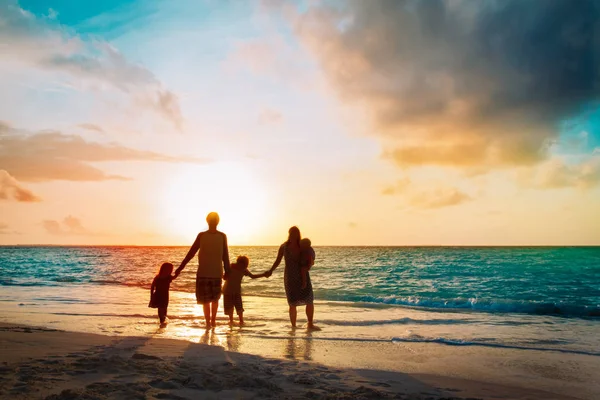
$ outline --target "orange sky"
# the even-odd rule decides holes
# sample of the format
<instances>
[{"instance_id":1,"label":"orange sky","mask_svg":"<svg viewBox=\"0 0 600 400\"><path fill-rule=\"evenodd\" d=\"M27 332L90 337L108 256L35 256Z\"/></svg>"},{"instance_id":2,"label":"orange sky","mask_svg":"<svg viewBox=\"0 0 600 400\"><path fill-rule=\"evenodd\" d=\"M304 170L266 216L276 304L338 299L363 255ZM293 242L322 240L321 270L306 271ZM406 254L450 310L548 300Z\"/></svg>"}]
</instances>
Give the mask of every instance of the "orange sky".
<instances>
[{"instance_id":1,"label":"orange sky","mask_svg":"<svg viewBox=\"0 0 600 400\"><path fill-rule=\"evenodd\" d=\"M212 210L221 213L221 227L233 245L277 244L285 240L287 229L294 224L317 245L511 245L600 244L600 153L597 72L589 69L593 33L580 20L587 18L586 0L569 9L532 2L528 29L515 29L502 22L514 5L509 1L501 11L488 1L463 9L457 1L387 9L382 2L345 2L340 9L312 3L266 2L249 3L108 1L101 6L5 0L0 1L0 43L5 43L0 72L0 244L83 244L188 245L205 225L204 217ZM550 29L544 46L529 49L529 35ZM553 61L563 53L571 59L570 69L561 69ZM554 35L556 29L572 36Z\"/></svg>"}]
</instances>

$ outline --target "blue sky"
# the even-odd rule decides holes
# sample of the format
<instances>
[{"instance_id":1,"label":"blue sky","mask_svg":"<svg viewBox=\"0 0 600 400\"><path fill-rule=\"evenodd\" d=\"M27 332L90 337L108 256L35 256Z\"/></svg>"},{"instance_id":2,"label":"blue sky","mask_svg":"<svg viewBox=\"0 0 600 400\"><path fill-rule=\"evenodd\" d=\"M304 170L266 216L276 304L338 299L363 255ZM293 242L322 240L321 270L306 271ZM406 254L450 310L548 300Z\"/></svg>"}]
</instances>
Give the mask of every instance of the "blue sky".
<instances>
[{"instance_id":1,"label":"blue sky","mask_svg":"<svg viewBox=\"0 0 600 400\"><path fill-rule=\"evenodd\" d=\"M205 213L221 207L224 228L236 244L276 244L291 224L297 224L320 244L520 244L597 243L600 228L593 222L600 212L599 76L591 64L598 56L593 43L593 23L599 7L592 1L505 2L479 1L388 2L383 0L332 2L106 1L98 2L1 0L4 22L0 35L8 56L1 64L0 128L4 134L0 149L0 234L5 243L82 243L185 244L201 226Z\"/></svg>"}]
</instances>

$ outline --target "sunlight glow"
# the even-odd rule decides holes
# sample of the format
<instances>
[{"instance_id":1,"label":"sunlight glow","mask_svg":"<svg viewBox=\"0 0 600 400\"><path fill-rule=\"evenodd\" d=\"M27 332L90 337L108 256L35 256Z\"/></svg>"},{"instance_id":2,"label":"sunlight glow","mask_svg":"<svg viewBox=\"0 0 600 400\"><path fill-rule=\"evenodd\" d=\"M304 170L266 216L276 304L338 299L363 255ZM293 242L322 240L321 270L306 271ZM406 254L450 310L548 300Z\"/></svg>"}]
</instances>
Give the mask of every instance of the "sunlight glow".
<instances>
[{"instance_id":1,"label":"sunlight glow","mask_svg":"<svg viewBox=\"0 0 600 400\"><path fill-rule=\"evenodd\" d=\"M206 215L213 210L219 213L221 220L218 229L226 233L231 244L250 244L255 236L264 229L267 216L268 204L268 198L266 189L260 180L247 168L238 163L219 163L198 167L191 167L172 179L166 191L164 206L165 213L168 217L168 229L175 236L188 241L193 240L197 233L206 229Z\"/></svg>"}]
</instances>

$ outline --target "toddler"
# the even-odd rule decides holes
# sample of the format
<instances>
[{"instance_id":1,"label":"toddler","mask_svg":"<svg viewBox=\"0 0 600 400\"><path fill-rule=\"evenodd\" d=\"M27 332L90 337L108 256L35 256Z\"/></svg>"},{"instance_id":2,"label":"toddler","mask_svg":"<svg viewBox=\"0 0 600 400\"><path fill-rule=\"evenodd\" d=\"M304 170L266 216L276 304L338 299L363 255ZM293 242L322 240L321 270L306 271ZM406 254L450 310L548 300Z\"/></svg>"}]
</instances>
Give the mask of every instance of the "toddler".
<instances>
[{"instance_id":1,"label":"toddler","mask_svg":"<svg viewBox=\"0 0 600 400\"><path fill-rule=\"evenodd\" d=\"M234 307L238 315L240 327L244 324L243 317L243 306L241 292L241 283L244 276L248 276L253 279L264 277L265 274L254 275L248 270L249 260L247 256L239 256L235 263L231 264L230 270L226 277L225 283L222 290L224 307L224 313L229 316L229 321L230 325L233 325L233 313Z\"/></svg>"},{"instance_id":2,"label":"toddler","mask_svg":"<svg viewBox=\"0 0 600 400\"><path fill-rule=\"evenodd\" d=\"M302 284L302 289L306 289L308 282L307 283L308 272L314 263L315 254L314 250L311 246L311 242L309 238L305 238L300 240L300 247L301 251L300 256L300 261Z\"/></svg>"},{"instance_id":3,"label":"toddler","mask_svg":"<svg viewBox=\"0 0 600 400\"><path fill-rule=\"evenodd\" d=\"M161 326L164 326L167 314L167 309L169 301L169 288L171 283L175 278L172 274L174 267L172 263L165 262L161 266L151 285L151 297L149 307L158 309L158 315Z\"/></svg>"}]
</instances>

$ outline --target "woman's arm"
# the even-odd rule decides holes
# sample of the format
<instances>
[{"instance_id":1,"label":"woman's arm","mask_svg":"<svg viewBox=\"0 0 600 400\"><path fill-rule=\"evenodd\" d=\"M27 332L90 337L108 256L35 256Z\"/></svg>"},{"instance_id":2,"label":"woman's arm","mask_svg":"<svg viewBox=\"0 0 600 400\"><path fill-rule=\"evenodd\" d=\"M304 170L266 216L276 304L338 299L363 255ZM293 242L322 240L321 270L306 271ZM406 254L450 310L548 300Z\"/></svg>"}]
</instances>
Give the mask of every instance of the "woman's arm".
<instances>
[{"instance_id":1,"label":"woman's arm","mask_svg":"<svg viewBox=\"0 0 600 400\"><path fill-rule=\"evenodd\" d=\"M153 295L156 289L156 277L155 277L152 282L150 292L151 290L151 296Z\"/></svg>"},{"instance_id":2,"label":"woman's arm","mask_svg":"<svg viewBox=\"0 0 600 400\"><path fill-rule=\"evenodd\" d=\"M199 249L200 245L200 240L202 233L199 233L196 239L184 259L176 270L174 275L175 279L185 267L189 261L193 258Z\"/></svg>"},{"instance_id":3,"label":"woman's arm","mask_svg":"<svg viewBox=\"0 0 600 400\"><path fill-rule=\"evenodd\" d=\"M256 275L252 273L248 270L247 269L245 275L250 277L251 279L255 279L264 277L266 276L266 272L261 274L258 274Z\"/></svg>"},{"instance_id":4,"label":"woman's arm","mask_svg":"<svg viewBox=\"0 0 600 400\"><path fill-rule=\"evenodd\" d=\"M283 251L284 245L281 245L279 249L277 257L271 269L266 272L265 273L265 277L270 277L272 273L280 264L284 254L284 249Z\"/></svg>"}]
</instances>

